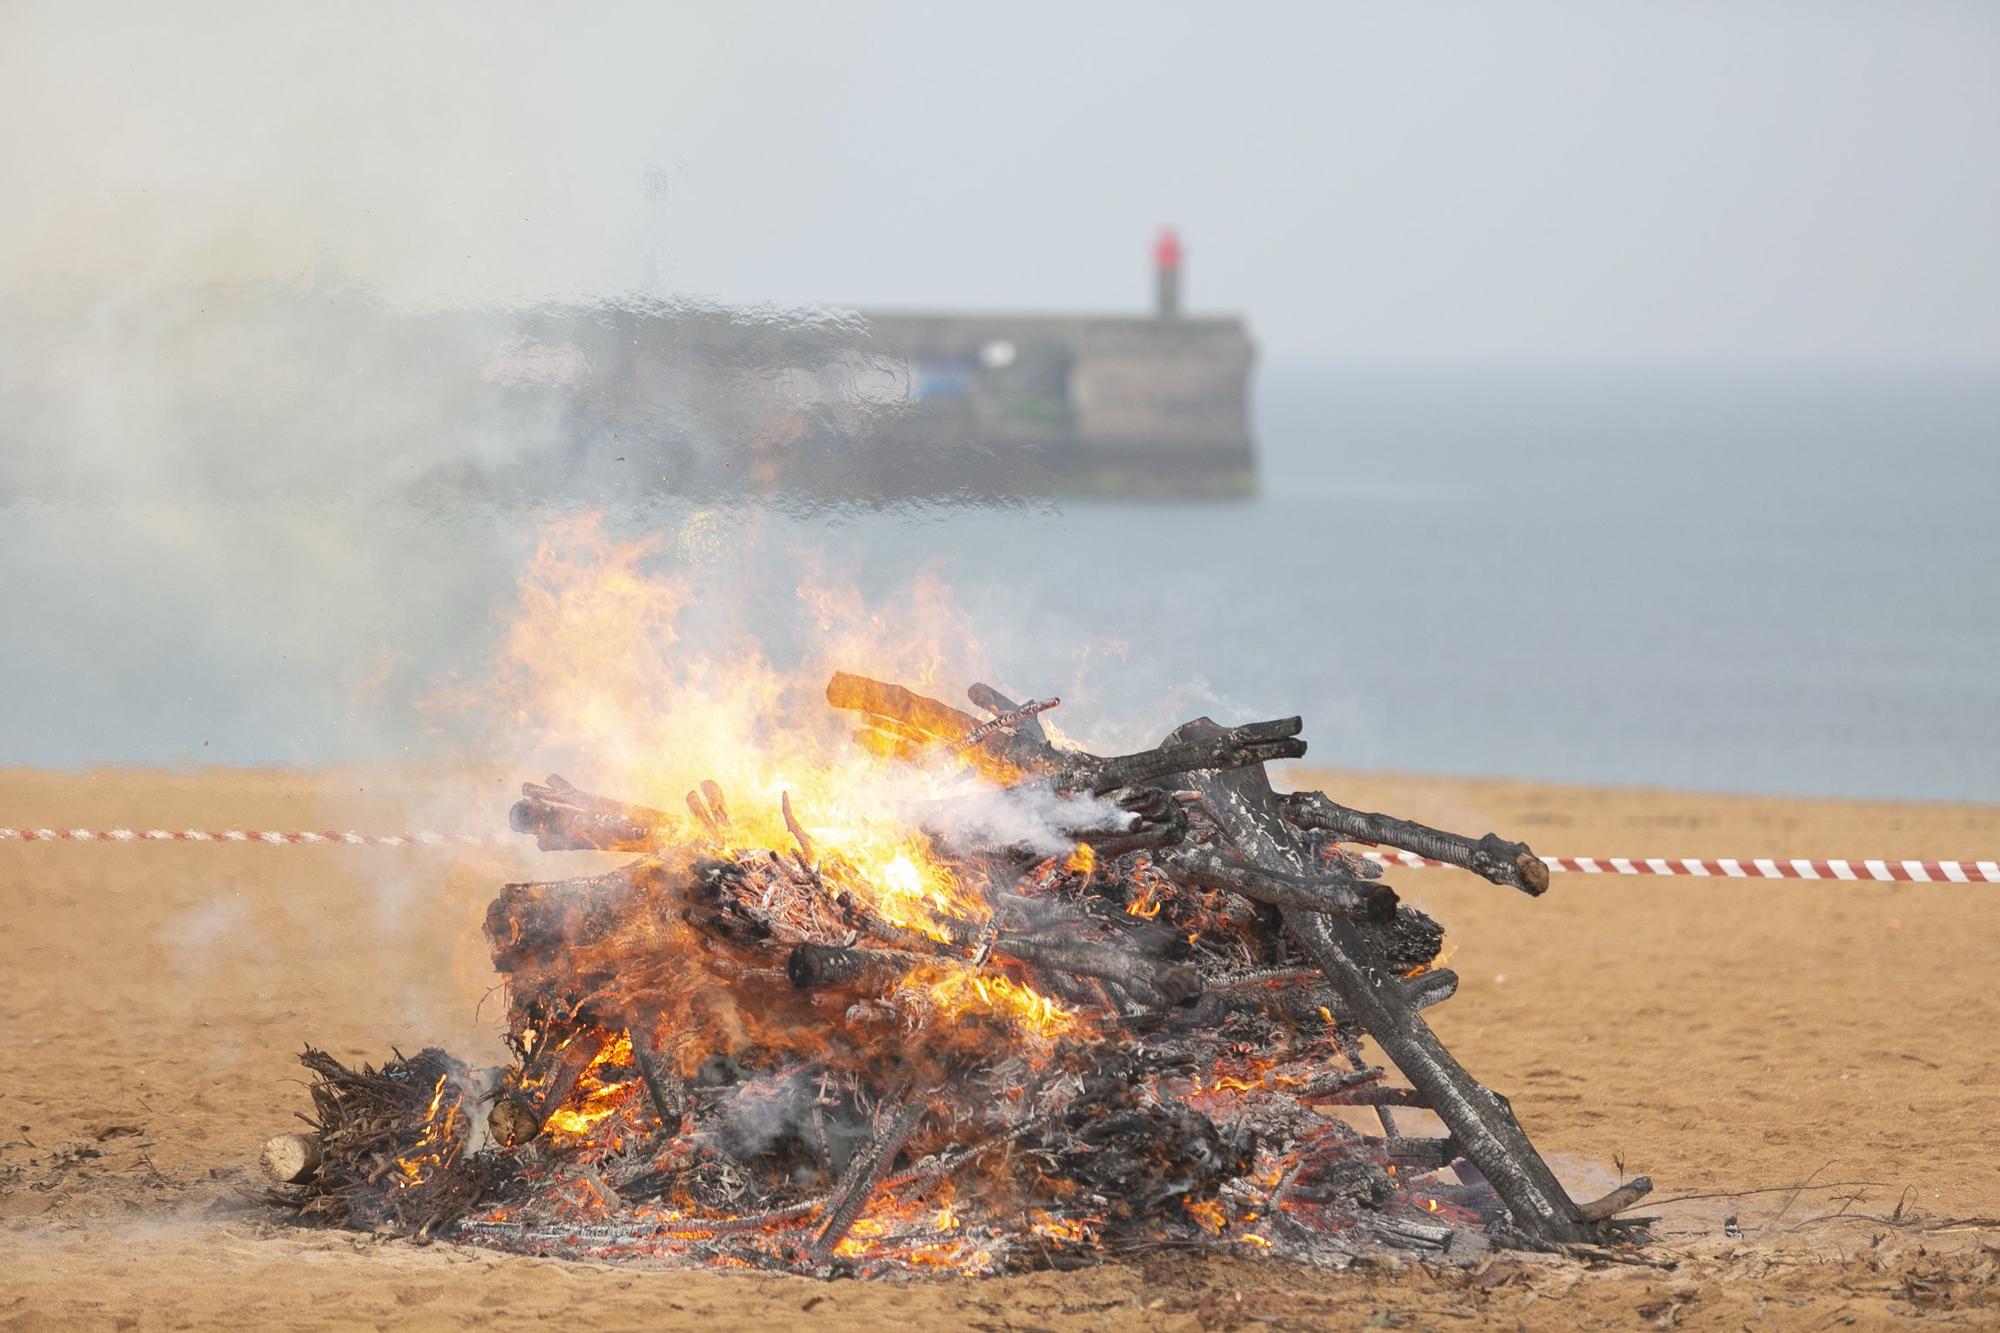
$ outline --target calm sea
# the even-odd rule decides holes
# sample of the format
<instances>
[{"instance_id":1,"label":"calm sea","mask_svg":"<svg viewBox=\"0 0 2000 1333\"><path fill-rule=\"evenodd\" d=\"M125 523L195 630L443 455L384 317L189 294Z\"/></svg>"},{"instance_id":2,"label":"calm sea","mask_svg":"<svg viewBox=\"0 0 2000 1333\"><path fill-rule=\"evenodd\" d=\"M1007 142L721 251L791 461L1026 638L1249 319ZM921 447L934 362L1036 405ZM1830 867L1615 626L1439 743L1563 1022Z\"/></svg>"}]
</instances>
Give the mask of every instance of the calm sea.
<instances>
[{"instance_id":1,"label":"calm sea","mask_svg":"<svg viewBox=\"0 0 2000 1333\"><path fill-rule=\"evenodd\" d=\"M1265 370L1258 405L1265 493L1242 502L811 511L716 509L699 516L715 578L739 582L746 612L768 611L774 655L805 633L783 610L802 550L887 600L919 569L938 574L972 618L998 678L1023 693L1063 693L1065 726L1103 744L1137 744L1187 715L1237 719L1304 713L1314 761L1347 767L1776 793L2000 800L2000 380L1934 374L1371 374ZM419 758L446 746L416 702L446 677L476 677L490 657L513 580L550 505L346 495L301 484L274 498L135 486L1 504L0 764L296 763ZM615 503L620 528L688 527L688 512L667 500Z\"/></svg>"}]
</instances>

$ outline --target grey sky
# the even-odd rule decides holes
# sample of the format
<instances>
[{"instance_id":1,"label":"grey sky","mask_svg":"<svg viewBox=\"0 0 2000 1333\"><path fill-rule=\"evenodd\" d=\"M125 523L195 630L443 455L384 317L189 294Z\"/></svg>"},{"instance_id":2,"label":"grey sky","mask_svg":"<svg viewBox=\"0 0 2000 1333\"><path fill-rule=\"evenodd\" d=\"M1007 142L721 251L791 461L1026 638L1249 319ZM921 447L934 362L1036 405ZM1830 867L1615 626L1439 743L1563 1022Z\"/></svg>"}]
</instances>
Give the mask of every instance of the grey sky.
<instances>
[{"instance_id":1,"label":"grey sky","mask_svg":"<svg viewBox=\"0 0 2000 1333\"><path fill-rule=\"evenodd\" d=\"M1271 359L1409 362L2000 363L2000 4L1974 3L1303 5L1029 4L877 4L534 7L5 5L0 14L0 169L13 201L0 218L8 284L79 278L105 292L194 277L344 274L404 296L509 297L640 287L742 303L1121 308L1144 300L1149 234L1171 220L1187 241L1191 304L1247 312Z\"/></svg>"}]
</instances>

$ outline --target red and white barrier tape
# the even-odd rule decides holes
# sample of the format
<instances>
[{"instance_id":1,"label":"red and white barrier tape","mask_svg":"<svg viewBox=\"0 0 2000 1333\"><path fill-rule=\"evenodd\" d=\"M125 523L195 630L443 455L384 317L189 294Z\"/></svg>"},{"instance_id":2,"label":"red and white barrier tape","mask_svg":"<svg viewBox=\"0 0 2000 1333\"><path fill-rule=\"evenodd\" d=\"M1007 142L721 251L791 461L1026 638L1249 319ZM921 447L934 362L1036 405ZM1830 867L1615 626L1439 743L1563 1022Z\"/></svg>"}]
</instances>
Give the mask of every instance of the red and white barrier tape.
<instances>
[{"instance_id":1,"label":"red and white barrier tape","mask_svg":"<svg viewBox=\"0 0 2000 1333\"><path fill-rule=\"evenodd\" d=\"M1681 858L1541 857L1551 871L1580 874L1681 876L1701 878L1778 879L1894 882L2000 883L2000 861L1828 860L1761 858ZM1383 865L1407 867L1437 867L1446 863L1402 851L1372 850L1360 854Z\"/></svg>"},{"instance_id":2,"label":"red and white barrier tape","mask_svg":"<svg viewBox=\"0 0 2000 1333\"><path fill-rule=\"evenodd\" d=\"M1677 876L1701 878L1826 880L1854 882L1978 883L2000 884L2000 861L1826 860L1763 858L1684 858L1542 857L1552 872L1628 876ZM379 846L479 846L517 843L518 835L417 832L384 835L334 831L12 829L0 827L0 842L207 842L276 845L323 844ZM1401 851L1377 849L1362 851L1364 857L1384 865L1409 868L1440 867L1446 863Z\"/></svg>"},{"instance_id":3,"label":"red and white barrier tape","mask_svg":"<svg viewBox=\"0 0 2000 1333\"><path fill-rule=\"evenodd\" d=\"M335 831L154 830L28 829L0 828L0 841L143 842L201 842L252 843L273 845L324 844L395 846L484 845L503 839L471 834L424 832L382 835Z\"/></svg>"}]
</instances>

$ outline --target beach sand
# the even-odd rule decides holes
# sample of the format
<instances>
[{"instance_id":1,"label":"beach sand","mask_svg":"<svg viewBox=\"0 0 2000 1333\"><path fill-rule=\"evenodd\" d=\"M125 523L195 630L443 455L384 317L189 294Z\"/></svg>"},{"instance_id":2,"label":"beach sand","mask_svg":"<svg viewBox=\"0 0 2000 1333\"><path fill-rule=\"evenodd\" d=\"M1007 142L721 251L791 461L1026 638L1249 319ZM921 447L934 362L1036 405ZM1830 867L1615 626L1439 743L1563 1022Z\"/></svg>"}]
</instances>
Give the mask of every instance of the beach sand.
<instances>
[{"instance_id":1,"label":"beach sand","mask_svg":"<svg viewBox=\"0 0 2000 1333\"><path fill-rule=\"evenodd\" d=\"M1055 1276L885 1284L622 1270L292 1228L237 1202L260 1142L306 1105L294 1053L307 1040L354 1061L437 1043L474 1062L499 1058L479 918L498 881L559 874L578 861L521 850L0 843L0 1329L507 1325L552 1319L588 1328L734 1326L1047 1328L1404 1327L1869 1327L1915 1313L1976 1326L2000 1319L2000 1162L1987 1151L2000 1017L2000 887L1560 876L1538 901L1449 870L1393 872L1393 883L1446 922L1461 991L1431 1017L1471 1071L1509 1097L1526 1128L1580 1194L1648 1173L1660 1197L1764 1189L1746 1197L1663 1204L1654 1267L1506 1256L1467 1272L1408 1264L1325 1274L1252 1259L1165 1259ZM2000 857L2000 808L1766 799L1295 771L1291 784L1457 830L1523 838L1544 854L1962 858ZM421 779L366 771L0 771L0 825L395 829L408 822ZM503 829L509 784L494 778L489 828Z\"/></svg>"}]
</instances>

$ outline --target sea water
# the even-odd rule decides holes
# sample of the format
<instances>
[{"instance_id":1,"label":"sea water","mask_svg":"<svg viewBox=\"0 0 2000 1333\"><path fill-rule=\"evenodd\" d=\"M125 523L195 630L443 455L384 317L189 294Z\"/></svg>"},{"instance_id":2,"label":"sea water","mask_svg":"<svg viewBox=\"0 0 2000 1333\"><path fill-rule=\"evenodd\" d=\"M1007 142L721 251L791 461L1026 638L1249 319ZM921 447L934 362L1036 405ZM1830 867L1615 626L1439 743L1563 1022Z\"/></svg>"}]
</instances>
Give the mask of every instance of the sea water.
<instances>
[{"instance_id":1,"label":"sea water","mask_svg":"<svg viewBox=\"0 0 2000 1333\"><path fill-rule=\"evenodd\" d=\"M1262 491L1252 499L1191 502L1054 501L1009 506L695 503L641 492L603 497L616 530L707 534L681 557L708 561L782 661L812 629L786 610L802 558L887 606L919 571L949 585L999 683L1027 695L1062 694L1064 726L1105 749L1147 744L1172 723L1204 712L1226 722L1303 713L1313 762L1355 768L1790 794L2000 801L2000 379L1933 372L1372 372L1275 367L1261 371L1256 405ZM0 501L0 764L330 763L422 759L452 753L455 738L430 705L441 684L475 682L487 668L538 532L575 503L344 487L335 456L314 467L327 482L262 492L113 486Z\"/></svg>"}]
</instances>

